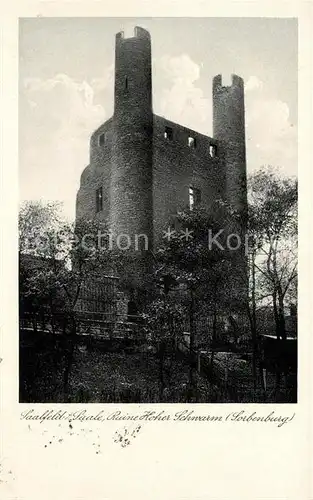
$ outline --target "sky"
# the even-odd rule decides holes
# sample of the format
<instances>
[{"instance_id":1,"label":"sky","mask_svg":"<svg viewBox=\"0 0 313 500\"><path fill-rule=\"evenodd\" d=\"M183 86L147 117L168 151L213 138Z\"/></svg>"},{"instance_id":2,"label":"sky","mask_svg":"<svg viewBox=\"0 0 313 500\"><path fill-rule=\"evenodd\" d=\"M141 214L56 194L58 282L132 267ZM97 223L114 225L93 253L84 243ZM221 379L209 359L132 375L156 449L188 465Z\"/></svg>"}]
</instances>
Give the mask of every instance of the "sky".
<instances>
[{"instance_id":1,"label":"sky","mask_svg":"<svg viewBox=\"0 0 313 500\"><path fill-rule=\"evenodd\" d=\"M296 19L247 18L20 18L19 55L19 178L20 200L49 200L62 201L65 215L72 220L75 215L75 200L81 173L89 161L89 138L93 131L113 114L114 56L115 34L123 29L130 37L133 27L137 25L149 30L152 42L153 82L153 109L155 113L212 137L212 78L221 72L224 85L230 81L230 75L234 72L245 79L247 167L248 174L265 165L275 166L282 175L297 176L297 23Z\"/></svg>"}]
</instances>

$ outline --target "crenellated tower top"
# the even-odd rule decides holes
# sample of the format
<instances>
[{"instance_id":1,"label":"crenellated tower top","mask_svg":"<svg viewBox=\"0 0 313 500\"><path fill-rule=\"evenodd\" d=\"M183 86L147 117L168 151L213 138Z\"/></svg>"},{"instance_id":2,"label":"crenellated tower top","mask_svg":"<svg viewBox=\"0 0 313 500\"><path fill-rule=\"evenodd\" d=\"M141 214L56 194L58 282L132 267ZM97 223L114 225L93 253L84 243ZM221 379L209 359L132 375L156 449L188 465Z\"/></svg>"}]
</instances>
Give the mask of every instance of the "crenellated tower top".
<instances>
[{"instance_id":1,"label":"crenellated tower top","mask_svg":"<svg viewBox=\"0 0 313 500\"><path fill-rule=\"evenodd\" d=\"M218 74L213 79L213 137L219 141L219 148L223 155L225 163L226 185L226 198L229 202L241 215L244 222L247 216L246 166L245 127L244 83L243 79L239 76L235 74L231 75L231 85L223 85L222 75Z\"/></svg>"},{"instance_id":2,"label":"crenellated tower top","mask_svg":"<svg viewBox=\"0 0 313 500\"><path fill-rule=\"evenodd\" d=\"M135 26L132 32L132 36L127 36L125 31L121 31L116 34L116 40L121 40L119 41L128 40L134 38L141 39L145 39L149 40L151 39L150 34L148 31L141 27Z\"/></svg>"}]
</instances>

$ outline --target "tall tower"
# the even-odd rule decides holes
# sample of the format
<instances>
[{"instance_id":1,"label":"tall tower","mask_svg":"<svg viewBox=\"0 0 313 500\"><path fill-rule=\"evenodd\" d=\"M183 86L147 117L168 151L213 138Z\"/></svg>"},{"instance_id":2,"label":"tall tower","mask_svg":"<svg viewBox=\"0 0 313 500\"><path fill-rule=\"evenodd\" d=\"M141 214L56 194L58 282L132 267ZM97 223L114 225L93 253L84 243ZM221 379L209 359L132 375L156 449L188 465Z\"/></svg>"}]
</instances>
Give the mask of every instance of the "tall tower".
<instances>
[{"instance_id":1,"label":"tall tower","mask_svg":"<svg viewBox=\"0 0 313 500\"><path fill-rule=\"evenodd\" d=\"M116 243L117 237L121 247L126 248L127 242L131 241L131 247L123 251L129 257L133 267L132 278L136 286L146 274L149 257L149 251L152 247L153 222L152 203L152 150L153 128L152 98L151 57L151 42L149 32L139 27L135 27L133 36L129 38L124 38L124 32L116 34L115 57L115 90L113 124L112 165L110 191L111 204L110 209L110 227Z\"/></svg>"},{"instance_id":2,"label":"tall tower","mask_svg":"<svg viewBox=\"0 0 313 500\"><path fill-rule=\"evenodd\" d=\"M229 275L229 299L232 304L246 300L248 280L246 248L245 241L247 225L248 208L247 200L246 162L245 129L244 84L243 79L236 75L232 75L232 82L230 86L222 86L222 75L216 75L213 80L213 135L219 142L219 153L223 159L225 171L225 200L238 212L239 218L228 222L225 228L229 235L234 234L229 243L229 249L233 250L232 257L231 271ZM235 247L239 242L239 247Z\"/></svg>"},{"instance_id":3,"label":"tall tower","mask_svg":"<svg viewBox=\"0 0 313 500\"><path fill-rule=\"evenodd\" d=\"M232 82L230 86L222 86L222 75L216 75L213 80L213 135L220 143L221 154L223 155L225 163L226 187L226 199L238 212L241 218L241 223L245 228L247 219L247 196L246 173L245 121L244 90L244 84L243 79L236 75L232 75Z\"/></svg>"}]
</instances>

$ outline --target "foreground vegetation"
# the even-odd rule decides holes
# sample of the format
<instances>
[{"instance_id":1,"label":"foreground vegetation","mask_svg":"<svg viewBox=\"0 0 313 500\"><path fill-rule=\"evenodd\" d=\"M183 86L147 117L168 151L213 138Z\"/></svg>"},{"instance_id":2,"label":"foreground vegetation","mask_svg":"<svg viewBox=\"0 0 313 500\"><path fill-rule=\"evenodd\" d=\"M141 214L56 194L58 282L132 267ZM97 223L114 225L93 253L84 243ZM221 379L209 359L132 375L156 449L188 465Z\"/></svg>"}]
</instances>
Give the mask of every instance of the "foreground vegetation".
<instances>
[{"instance_id":1,"label":"foreground vegetation","mask_svg":"<svg viewBox=\"0 0 313 500\"><path fill-rule=\"evenodd\" d=\"M75 347L70 373L67 372L67 347L64 338L49 334L22 331L20 346L20 402L35 403L39 402L48 403L154 403L158 402L175 403L185 403L190 401L189 384L189 359L179 353L167 357L164 363L163 386L160 385L158 355L150 350L127 343L116 345L109 343L88 345L79 342ZM224 353L216 353L212 364L202 367L199 374L195 366L195 381L197 389L194 401L201 403L246 402L296 402L297 394L296 375L289 375L285 384L277 390L274 374L268 374L266 393L260 388L255 392L253 384L252 362L244 362L240 356ZM225 362L228 368L228 376L225 380Z\"/></svg>"},{"instance_id":2,"label":"foreground vegetation","mask_svg":"<svg viewBox=\"0 0 313 500\"><path fill-rule=\"evenodd\" d=\"M297 183L295 179L280 178L273 169L262 169L249 180L249 215L247 223L248 237L244 251L235 253L225 246L226 231L220 241L223 247L207 245L208 227L215 235L226 226L236 228L238 215L224 200L215 200L214 209L207 213L206 206L176 214L176 234L153 254L154 263L145 283L135 290L127 280L126 268L130 264L125 253L118 254L98 245L98 231L105 232L105 228L96 221L83 220L73 224L63 221L56 204L28 203L21 208L19 222L20 240L20 313L66 317L61 340L37 341L28 348L21 342L21 372L25 374L29 363L33 365L37 377L22 376L24 398L52 398L50 389L42 389L40 380L63 379L52 392L57 400L77 400L77 385L82 384L81 393L92 400L104 399L165 401L169 398L188 402L207 401L255 401L271 399L271 381L264 381L262 369L261 326L257 319L258 310L265 306L272 311L274 326L270 333L276 336L278 342L287 343L285 307L291 305L296 309L297 295ZM143 332L150 341L145 344L146 354L141 350L131 353L85 352L78 345L77 309L82 291L109 271L120 277L118 293L134 299L144 321ZM233 379L223 383L213 370L222 364L214 354L223 337L231 337L234 345L244 341L248 347L249 358L246 377L237 377L236 370L232 370ZM289 366L282 370L280 362L275 364L275 400L289 401L296 398L292 392L297 383L287 381ZM195 358L202 349L211 353L210 362L206 361L208 373L203 376ZM183 342L186 330L189 334L188 347L184 359L179 358L177 346ZM98 389L95 380L85 375L94 371L103 386ZM127 372L127 363L135 359L139 364ZM187 230L193 233L193 238L182 238L181 233ZM88 246L74 243L83 240L89 234ZM198 326L201 318L211 321L202 328ZM114 303L116 297L108 296L104 300ZM143 381L134 381L136 370ZM116 359L121 365L119 371L115 369ZM155 376L155 381L149 378L149 369ZM98 354L105 357L98 362ZM103 371L98 373L98 364Z\"/></svg>"}]
</instances>

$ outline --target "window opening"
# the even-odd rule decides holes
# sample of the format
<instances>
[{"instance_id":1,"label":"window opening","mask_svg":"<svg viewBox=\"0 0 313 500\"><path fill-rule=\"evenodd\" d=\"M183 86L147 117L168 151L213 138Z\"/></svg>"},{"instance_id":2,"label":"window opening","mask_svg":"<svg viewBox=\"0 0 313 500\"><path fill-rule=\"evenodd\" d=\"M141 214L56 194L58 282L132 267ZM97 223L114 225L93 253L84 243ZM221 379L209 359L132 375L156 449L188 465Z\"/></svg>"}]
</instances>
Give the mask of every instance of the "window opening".
<instances>
[{"instance_id":1,"label":"window opening","mask_svg":"<svg viewBox=\"0 0 313 500\"><path fill-rule=\"evenodd\" d=\"M168 140L172 140L173 138L173 129L169 127L165 127L164 136L164 138Z\"/></svg>"},{"instance_id":2,"label":"window opening","mask_svg":"<svg viewBox=\"0 0 313 500\"><path fill-rule=\"evenodd\" d=\"M217 148L216 146L211 144L209 147L209 153L211 157L216 157L217 153Z\"/></svg>"},{"instance_id":3,"label":"window opening","mask_svg":"<svg viewBox=\"0 0 313 500\"><path fill-rule=\"evenodd\" d=\"M190 186L189 189L189 207L191 211L197 206L201 203L201 191L198 189Z\"/></svg>"},{"instance_id":4,"label":"window opening","mask_svg":"<svg viewBox=\"0 0 313 500\"><path fill-rule=\"evenodd\" d=\"M97 213L103 210L103 191L102 187L101 187L96 190L96 211Z\"/></svg>"},{"instance_id":5,"label":"window opening","mask_svg":"<svg viewBox=\"0 0 313 500\"><path fill-rule=\"evenodd\" d=\"M98 138L98 145L100 146L104 145L105 141L105 134L103 133L104 134L100 134Z\"/></svg>"}]
</instances>

